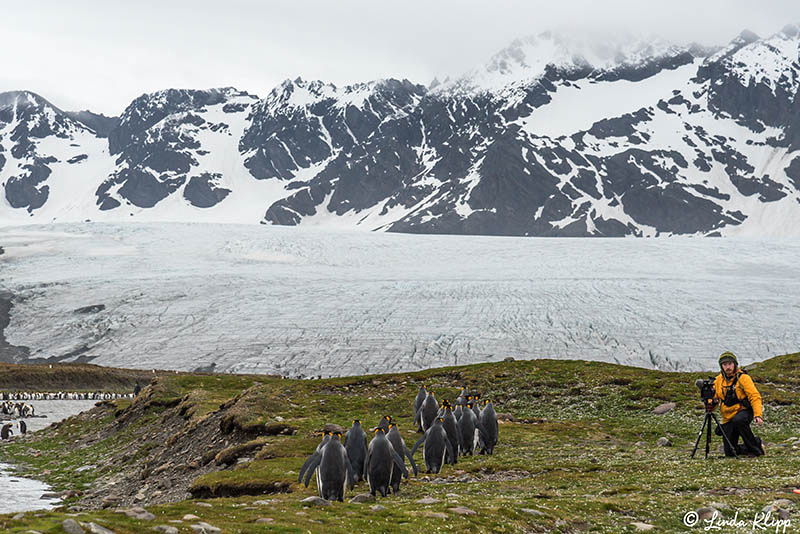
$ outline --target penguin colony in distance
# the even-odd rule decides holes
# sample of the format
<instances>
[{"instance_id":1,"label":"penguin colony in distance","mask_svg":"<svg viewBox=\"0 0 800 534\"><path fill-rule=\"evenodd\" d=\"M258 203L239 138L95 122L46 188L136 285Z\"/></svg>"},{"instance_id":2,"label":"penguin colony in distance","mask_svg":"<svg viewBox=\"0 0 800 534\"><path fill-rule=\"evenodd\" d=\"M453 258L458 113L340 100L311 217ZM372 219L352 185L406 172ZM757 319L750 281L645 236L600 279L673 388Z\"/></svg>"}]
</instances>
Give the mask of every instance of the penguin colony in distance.
<instances>
[{"instance_id":1,"label":"penguin colony in distance","mask_svg":"<svg viewBox=\"0 0 800 534\"><path fill-rule=\"evenodd\" d=\"M5 401L0 404L0 414L21 417L35 417L35 407L29 404L21 402L15 402Z\"/></svg>"},{"instance_id":2,"label":"penguin colony in distance","mask_svg":"<svg viewBox=\"0 0 800 534\"><path fill-rule=\"evenodd\" d=\"M114 393L98 391L94 392L4 392L0 393L0 400L6 401L13 400L108 400L124 398L133 398L135 395L128 393Z\"/></svg>"},{"instance_id":3,"label":"penguin colony in distance","mask_svg":"<svg viewBox=\"0 0 800 534\"><path fill-rule=\"evenodd\" d=\"M496 413L490 399L480 401L478 393L469 393L463 386L454 406L445 399L440 407L432 391L422 385L414 401L414 423L423 434L409 451L391 415L383 415L377 426L370 430L374 436L369 440L360 420L355 419L343 439L340 432L326 432L314 452L301 467L297 483L304 483L307 488L315 472L320 498L343 501L346 491L362 480L367 481L371 495L379 493L383 496L398 492L403 477L408 478L409 474L405 462L407 458L415 476L419 471L413 456L421 445L427 473L439 473L445 464L456 464L459 455L472 454L476 451L491 455L498 442L498 425Z\"/></svg>"}]
</instances>

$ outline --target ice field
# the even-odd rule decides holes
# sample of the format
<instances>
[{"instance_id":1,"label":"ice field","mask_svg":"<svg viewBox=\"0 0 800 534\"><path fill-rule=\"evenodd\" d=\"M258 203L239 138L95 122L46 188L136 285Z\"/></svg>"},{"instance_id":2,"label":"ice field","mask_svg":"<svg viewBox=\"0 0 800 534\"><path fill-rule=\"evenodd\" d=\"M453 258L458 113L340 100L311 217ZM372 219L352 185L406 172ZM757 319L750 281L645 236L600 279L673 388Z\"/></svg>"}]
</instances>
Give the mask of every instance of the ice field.
<instances>
[{"instance_id":1,"label":"ice field","mask_svg":"<svg viewBox=\"0 0 800 534\"><path fill-rule=\"evenodd\" d=\"M15 295L6 337L10 344L30 347L30 357L69 361L79 358L110 366L312 376L390 372L505 359L556 358L599 360L667 370L714 370L719 352L732 349L745 363L800 349L800 244L797 240L728 238L574 239L409 235L285 227L179 223L123 224L88 223L41 226L0 227L0 287ZM78 313L77 309L103 304L104 309Z\"/></svg>"}]
</instances>

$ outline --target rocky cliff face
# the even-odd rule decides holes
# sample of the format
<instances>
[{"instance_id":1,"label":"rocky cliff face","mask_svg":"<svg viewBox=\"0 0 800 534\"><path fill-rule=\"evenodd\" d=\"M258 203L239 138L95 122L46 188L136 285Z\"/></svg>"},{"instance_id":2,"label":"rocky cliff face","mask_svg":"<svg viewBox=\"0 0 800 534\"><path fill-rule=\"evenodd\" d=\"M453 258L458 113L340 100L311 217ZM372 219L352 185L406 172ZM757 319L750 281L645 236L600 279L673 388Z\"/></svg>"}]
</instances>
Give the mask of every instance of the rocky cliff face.
<instances>
[{"instance_id":1,"label":"rocky cliff face","mask_svg":"<svg viewBox=\"0 0 800 534\"><path fill-rule=\"evenodd\" d=\"M203 91L171 89L139 97L116 119L86 113L65 113L29 92L0 95L0 175L5 193L0 219L7 222L26 220L197 220L292 225L332 225L401 232L557 236L693 234L706 235L785 233L800 221L800 159L796 159L800 114L795 100L800 76L800 32L794 25L764 39L745 31L724 47L677 46L656 40L586 40L549 33L515 41L483 66L457 79L429 87L392 79L341 87L319 81L287 80L262 99L230 88Z\"/></svg>"}]
</instances>

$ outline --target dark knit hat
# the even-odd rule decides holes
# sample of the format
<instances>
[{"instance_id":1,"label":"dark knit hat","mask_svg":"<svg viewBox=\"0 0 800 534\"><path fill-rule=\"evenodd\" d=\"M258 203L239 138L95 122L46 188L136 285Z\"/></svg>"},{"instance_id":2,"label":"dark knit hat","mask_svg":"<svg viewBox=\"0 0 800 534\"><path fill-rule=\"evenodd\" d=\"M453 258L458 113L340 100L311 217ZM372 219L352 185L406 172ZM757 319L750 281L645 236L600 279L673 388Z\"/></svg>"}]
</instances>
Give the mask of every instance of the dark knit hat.
<instances>
[{"instance_id":1,"label":"dark knit hat","mask_svg":"<svg viewBox=\"0 0 800 534\"><path fill-rule=\"evenodd\" d=\"M719 357L719 365L721 366L723 362L728 361L730 361L734 363L738 368L738 362L737 358L733 353L729 351L724 351Z\"/></svg>"}]
</instances>

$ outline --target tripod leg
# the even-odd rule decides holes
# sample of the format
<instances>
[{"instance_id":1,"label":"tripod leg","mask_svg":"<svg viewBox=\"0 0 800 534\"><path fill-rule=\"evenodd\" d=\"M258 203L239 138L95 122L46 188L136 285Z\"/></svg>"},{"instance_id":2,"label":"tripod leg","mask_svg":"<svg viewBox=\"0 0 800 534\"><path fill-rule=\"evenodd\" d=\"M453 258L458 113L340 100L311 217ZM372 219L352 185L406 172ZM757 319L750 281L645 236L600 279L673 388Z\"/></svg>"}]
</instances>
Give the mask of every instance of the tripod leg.
<instances>
[{"instance_id":1,"label":"tripod leg","mask_svg":"<svg viewBox=\"0 0 800 534\"><path fill-rule=\"evenodd\" d=\"M700 440L702 436L706 426L708 422L707 416L704 420L703 425L702 425L692 452L691 454L691 458L694 458L696 452L698 448Z\"/></svg>"},{"instance_id":2,"label":"tripod leg","mask_svg":"<svg viewBox=\"0 0 800 534\"><path fill-rule=\"evenodd\" d=\"M733 452L735 458L739 458L735 448L722 428L716 415L717 414L711 414L715 423L717 428L719 428L724 440L728 445ZM710 423L709 426L710 429Z\"/></svg>"},{"instance_id":3,"label":"tripod leg","mask_svg":"<svg viewBox=\"0 0 800 534\"><path fill-rule=\"evenodd\" d=\"M709 454L711 439L711 423L710 419L713 414L707 412L706 417L708 423L706 429L707 429L705 449L705 458L707 459Z\"/></svg>"}]
</instances>

